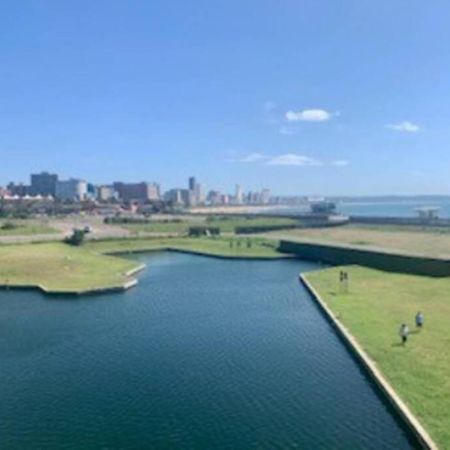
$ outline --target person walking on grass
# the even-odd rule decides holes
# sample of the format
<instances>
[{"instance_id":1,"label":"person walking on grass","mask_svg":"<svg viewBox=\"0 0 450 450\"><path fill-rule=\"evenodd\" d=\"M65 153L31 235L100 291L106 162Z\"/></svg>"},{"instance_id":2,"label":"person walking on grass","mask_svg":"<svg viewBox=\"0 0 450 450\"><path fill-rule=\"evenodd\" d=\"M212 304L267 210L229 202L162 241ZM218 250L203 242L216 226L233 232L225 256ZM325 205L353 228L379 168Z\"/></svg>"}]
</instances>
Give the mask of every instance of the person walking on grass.
<instances>
[{"instance_id":1,"label":"person walking on grass","mask_svg":"<svg viewBox=\"0 0 450 450\"><path fill-rule=\"evenodd\" d=\"M408 338L409 333L409 329L407 325L406 324L402 324L399 331L399 334L401 338L403 347L406 343Z\"/></svg>"},{"instance_id":2,"label":"person walking on grass","mask_svg":"<svg viewBox=\"0 0 450 450\"><path fill-rule=\"evenodd\" d=\"M420 311L418 311L415 317L416 327L420 329L421 328L423 327L424 321L424 317L422 312Z\"/></svg>"}]
</instances>

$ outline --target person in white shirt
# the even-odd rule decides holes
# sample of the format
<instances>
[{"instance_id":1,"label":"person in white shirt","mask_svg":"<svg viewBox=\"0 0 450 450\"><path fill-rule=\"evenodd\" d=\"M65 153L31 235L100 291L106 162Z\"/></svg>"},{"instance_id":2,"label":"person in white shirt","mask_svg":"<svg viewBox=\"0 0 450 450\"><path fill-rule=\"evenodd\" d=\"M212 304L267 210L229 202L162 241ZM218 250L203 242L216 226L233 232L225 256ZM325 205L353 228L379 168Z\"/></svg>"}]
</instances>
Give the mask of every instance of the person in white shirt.
<instances>
[{"instance_id":1,"label":"person in white shirt","mask_svg":"<svg viewBox=\"0 0 450 450\"><path fill-rule=\"evenodd\" d=\"M409 333L409 329L407 325L406 324L402 324L400 328L399 333L400 336L402 341L402 345L405 345L407 341Z\"/></svg>"}]
</instances>

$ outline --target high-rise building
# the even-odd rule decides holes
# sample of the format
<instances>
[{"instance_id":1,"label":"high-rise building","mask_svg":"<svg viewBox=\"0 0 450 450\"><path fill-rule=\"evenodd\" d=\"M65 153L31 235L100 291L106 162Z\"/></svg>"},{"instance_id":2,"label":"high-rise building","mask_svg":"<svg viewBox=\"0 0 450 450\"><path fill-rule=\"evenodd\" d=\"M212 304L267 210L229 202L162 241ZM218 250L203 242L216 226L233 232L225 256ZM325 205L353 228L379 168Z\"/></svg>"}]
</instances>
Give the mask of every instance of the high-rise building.
<instances>
[{"instance_id":1,"label":"high-rise building","mask_svg":"<svg viewBox=\"0 0 450 450\"><path fill-rule=\"evenodd\" d=\"M29 185L25 185L22 183L17 184L13 182L12 182L8 184L7 189L12 196L16 196L20 197L29 196L32 194L31 186Z\"/></svg>"},{"instance_id":2,"label":"high-rise building","mask_svg":"<svg viewBox=\"0 0 450 450\"><path fill-rule=\"evenodd\" d=\"M206 190L205 186L197 182L196 177L190 177L188 181L189 193L189 199L188 203L191 207L199 204L203 204L206 200Z\"/></svg>"},{"instance_id":3,"label":"high-rise building","mask_svg":"<svg viewBox=\"0 0 450 450\"><path fill-rule=\"evenodd\" d=\"M164 200L171 203L179 205L184 204L183 194L183 190L181 189L176 188L168 191L164 194Z\"/></svg>"},{"instance_id":4,"label":"high-rise building","mask_svg":"<svg viewBox=\"0 0 450 450\"><path fill-rule=\"evenodd\" d=\"M160 186L156 183L149 183L145 182L137 183L132 183L114 182L113 187L117 192L121 200L126 201L137 201L160 200Z\"/></svg>"},{"instance_id":5,"label":"high-rise building","mask_svg":"<svg viewBox=\"0 0 450 450\"><path fill-rule=\"evenodd\" d=\"M160 185L156 183L152 182L153 183L147 183L147 187L148 199L151 200L160 200L161 196L160 189Z\"/></svg>"},{"instance_id":6,"label":"high-rise building","mask_svg":"<svg viewBox=\"0 0 450 450\"><path fill-rule=\"evenodd\" d=\"M269 189L264 189L261 191L260 200L262 204L267 204L270 202L271 192Z\"/></svg>"},{"instance_id":7,"label":"high-rise building","mask_svg":"<svg viewBox=\"0 0 450 450\"><path fill-rule=\"evenodd\" d=\"M196 204L204 204L206 200L206 189L204 185L199 183L196 183L194 191L195 195L195 200Z\"/></svg>"},{"instance_id":8,"label":"high-rise building","mask_svg":"<svg viewBox=\"0 0 450 450\"><path fill-rule=\"evenodd\" d=\"M235 203L239 205L243 203L243 193L240 185L236 185L235 194Z\"/></svg>"},{"instance_id":9,"label":"high-rise building","mask_svg":"<svg viewBox=\"0 0 450 450\"><path fill-rule=\"evenodd\" d=\"M31 174L31 191L34 195L51 196L55 196L56 192L56 184L58 180L58 175L46 172L42 172L38 174Z\"/></svg>"},{"instance_id":10,"label":"high-rise building","mask_svg":"<svg viewBox=\"0 0 450 450\"><path fill-rule=\"evenodd\" d=\"M68 180L60 180L56 182L55 195L56 198L61 201L82 201L86 199L88 195L87 182L83 180L73 179Z\"/></svg>"},{"instance_id":11,"label":"high-rise building","mask_svg":"<svg viewBox=\"0 0 450 450\"><path fill-rule=\"evenodd\" d=\"M222 203L222 197L220 192L215 190L210 190L207 197L208 202L212 205L218 205Z\"/></svg>"},{"instance_id":12,"label":"high-rise building","mask_svg":"<svg viewBox=\"0 0 450 450\"><path fill-rule=\"evenodd\" d=\"M98 186L97 191L97 199L100 201L105 202L117 199L118 196L117 193L113 187L114 186L108 185L101 185L103 186Z\"/></svg>"}]
</instances>

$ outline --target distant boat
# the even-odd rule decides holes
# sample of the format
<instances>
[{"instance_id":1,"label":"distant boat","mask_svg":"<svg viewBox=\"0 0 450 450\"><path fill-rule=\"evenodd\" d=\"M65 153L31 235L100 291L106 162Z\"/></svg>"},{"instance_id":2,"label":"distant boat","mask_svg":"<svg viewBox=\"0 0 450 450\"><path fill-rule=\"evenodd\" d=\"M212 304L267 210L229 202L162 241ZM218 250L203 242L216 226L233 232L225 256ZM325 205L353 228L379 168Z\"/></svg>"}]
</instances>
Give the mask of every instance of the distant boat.
<instances>
[{"instance_id":1,"label":"distant boat","mask_svg":"<svg viewBox=\"0 0 450 450\"><path fill-rule=\"evenodd\" d=\"M332 214L335 212L336 208L336 203L329 201L323 200L318 201L310 202L310 208L312 213L315 214Z\"/></svg>"}]
</instances>

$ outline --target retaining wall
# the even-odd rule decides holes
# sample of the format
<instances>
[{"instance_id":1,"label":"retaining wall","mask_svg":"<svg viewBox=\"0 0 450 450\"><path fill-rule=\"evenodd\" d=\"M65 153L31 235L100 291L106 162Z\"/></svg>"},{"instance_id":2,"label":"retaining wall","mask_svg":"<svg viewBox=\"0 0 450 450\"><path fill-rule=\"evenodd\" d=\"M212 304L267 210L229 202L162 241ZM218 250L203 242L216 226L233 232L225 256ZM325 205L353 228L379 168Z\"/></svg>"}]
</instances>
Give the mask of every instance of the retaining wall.
<instances>
[{"instance_id":1,"label":"retaining wall","mask_svg":"<svg viewBox=\"0 0 450 450\"><path fill-rule=\"evenodd\" d=\"M294 242L283 240L280 242L279 251L294 254L306 260L318 261L333 265L347 265L354 264L388 271L418 275L422 275L438 277L443 277L450 276L450 260L420 256L407 255L385 252L381 250L368 250L350 247L343 247L324 244Z\"/></svg>"}]
</instances>

